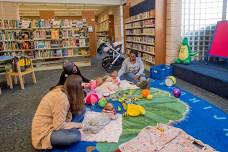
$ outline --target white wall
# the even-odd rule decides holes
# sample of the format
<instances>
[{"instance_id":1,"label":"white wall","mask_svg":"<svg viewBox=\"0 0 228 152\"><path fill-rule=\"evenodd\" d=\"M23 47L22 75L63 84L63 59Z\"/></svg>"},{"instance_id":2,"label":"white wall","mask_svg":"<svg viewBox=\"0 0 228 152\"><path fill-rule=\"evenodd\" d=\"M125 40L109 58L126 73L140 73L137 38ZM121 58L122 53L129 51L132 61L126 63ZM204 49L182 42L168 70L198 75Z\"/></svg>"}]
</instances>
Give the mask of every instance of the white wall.
<instances>
[{"instance_id":1,"label":"white wall","mask_svg":"<svg viewBox=\"0 0 228 152\"><path fill-rule=\"evenodd\" d=\"M178 49L181 42L181 16L182 8L181 6L182 0L167 0L167 13L166 32L166 63L169 64L175 62L175 61L177 57Z\"/></svg>"}]
</instances>

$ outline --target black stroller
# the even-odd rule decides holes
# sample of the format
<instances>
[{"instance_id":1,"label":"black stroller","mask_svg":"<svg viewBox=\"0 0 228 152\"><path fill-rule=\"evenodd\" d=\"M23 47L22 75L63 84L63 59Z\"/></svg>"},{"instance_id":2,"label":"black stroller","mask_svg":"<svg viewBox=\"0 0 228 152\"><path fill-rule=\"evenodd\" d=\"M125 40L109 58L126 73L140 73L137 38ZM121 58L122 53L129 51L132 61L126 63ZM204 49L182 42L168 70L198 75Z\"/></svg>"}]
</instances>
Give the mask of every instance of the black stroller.
<instances>
[{"instance_id":1,"label":"black stroller","mask_svg":"<svg viewBox=\"0 0 228 152\"><path fill-rule=\"evenodd\" d=\"M123 57L121 53L122 43L116 42L114 43L110 42L110 44L109 44L105 42L101 42L99 48L98 47L98 52L99 54L103 54L103 53L107 54L102 60L102 67L109 73L115 70L117 70L121 67L122 63L123 62L125 58Z\"/></svg>"}]
</instances>

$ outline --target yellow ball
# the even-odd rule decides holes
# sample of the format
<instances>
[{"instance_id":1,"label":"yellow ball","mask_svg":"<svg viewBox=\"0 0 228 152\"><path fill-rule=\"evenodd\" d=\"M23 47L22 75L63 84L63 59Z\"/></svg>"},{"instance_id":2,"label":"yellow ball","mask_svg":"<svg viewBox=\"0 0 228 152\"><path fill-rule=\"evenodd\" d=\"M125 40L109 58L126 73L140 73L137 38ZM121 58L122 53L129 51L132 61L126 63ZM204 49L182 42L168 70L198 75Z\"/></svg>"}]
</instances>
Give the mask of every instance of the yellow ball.
<instances>
[{"instance_id":1,"label":"yellow ball","mask_svg":"<svg viewBox=\"0 0 228 152\"><path fill-rule=\"evenodd\" d=\"M148 95L147 98L149 100L150 100L154 97L152 95Z\"/></svg>"}]
</instances>

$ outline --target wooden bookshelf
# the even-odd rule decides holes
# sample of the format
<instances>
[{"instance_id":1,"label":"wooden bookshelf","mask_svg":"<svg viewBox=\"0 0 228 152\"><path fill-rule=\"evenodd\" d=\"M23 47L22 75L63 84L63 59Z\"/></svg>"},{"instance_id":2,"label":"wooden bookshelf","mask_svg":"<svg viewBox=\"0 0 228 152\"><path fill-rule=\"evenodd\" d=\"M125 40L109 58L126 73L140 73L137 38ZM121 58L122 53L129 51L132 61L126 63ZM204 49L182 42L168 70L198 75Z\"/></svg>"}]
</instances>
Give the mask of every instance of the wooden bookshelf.
<instances>
[{"instance_id":1,"label":"wooden bookshelf","mask_svg":"<svg viewBox=\"0 0 228 152\"><path fill-rule=\"evenodd\" d=\"M77 20L16 20L0 20L0 55L24 56L28 56L30 58L35 61L42 60L45 62L49 60L58 59L64 60L68 58L79 57L89 57L90 55L89 46L88 29L87 25L85 21Z\"/></svg>"},{"instance_id":2,"label":"wooden bookshelf","mask_svg":"<svg viewBox=\"0 0 228 152\"><path fill-rule=\"evenodd\" d=\"M108 38L113 38L113 40L115 40L114 27L114 16L112 15L108 15L104 14L106 15L100 15L102 16L98 17L96 26L97 28L96 34L98 42L100 40L104 41L108 41L110 39Z\"/></svg>"},{"instance_id":3,"label":"wooden bookshelf","mask_svg":"<svg viewBox=\"0 0 228 152\"><path fill-rule=\"evenodd\" d=\"M125 49L127 54L132 50L136 50L142 58L145 63L150 65L164 64L165 62L165 33L166 7L166 1L164 0L155 0L155 9L132 16L125 18ZM130 9L129 7L127 8L126 6L126 9Z\"/></svg>"}]
</instances>

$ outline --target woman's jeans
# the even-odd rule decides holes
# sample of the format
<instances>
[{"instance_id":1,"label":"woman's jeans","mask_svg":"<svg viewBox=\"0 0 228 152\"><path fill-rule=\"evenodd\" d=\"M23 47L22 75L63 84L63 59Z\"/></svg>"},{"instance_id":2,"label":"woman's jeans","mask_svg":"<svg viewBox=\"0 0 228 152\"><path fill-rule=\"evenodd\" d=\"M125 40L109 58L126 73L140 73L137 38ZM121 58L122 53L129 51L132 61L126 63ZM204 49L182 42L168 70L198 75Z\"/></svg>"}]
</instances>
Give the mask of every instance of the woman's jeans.
<instances>
[{"instance_id":1,"label":"woman's jeans","mask_svg":"<svg viewBox=\"0 0 228 152\"><path fill-rule=\"evenodd\" d=\"M73 129L62 129L53 131L51 135L51 142L52 146L67 146L80 141L81 139L81 134L79 130L75 128L71 128ZM78 115L73 115L72 121L75 122L82 122L84 118L85 112L85 111L80 114Z\"/></svg>"},{"instance_id":2,"label":"woman's jeans","mask_svg":"<svg viewBox=\"0 0 228 152\"><path fill-rule=\"evenodd\" d=\"M124 73L121 77L120 75L120 80L126 80L132 82L136 84L136 83L141 82L145 80L146 80L145 74L141 74L140 77L140 79L139 80L135 80L135 76L136 76L134 73L128 72L126 73Z\"/></svg>"}]
</instances>

